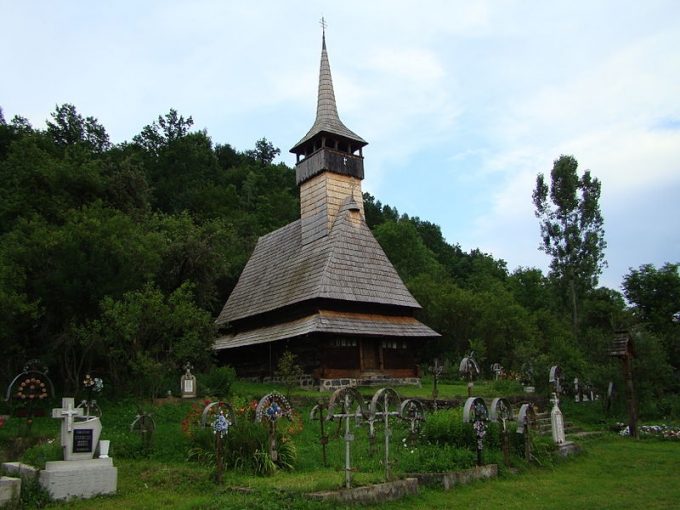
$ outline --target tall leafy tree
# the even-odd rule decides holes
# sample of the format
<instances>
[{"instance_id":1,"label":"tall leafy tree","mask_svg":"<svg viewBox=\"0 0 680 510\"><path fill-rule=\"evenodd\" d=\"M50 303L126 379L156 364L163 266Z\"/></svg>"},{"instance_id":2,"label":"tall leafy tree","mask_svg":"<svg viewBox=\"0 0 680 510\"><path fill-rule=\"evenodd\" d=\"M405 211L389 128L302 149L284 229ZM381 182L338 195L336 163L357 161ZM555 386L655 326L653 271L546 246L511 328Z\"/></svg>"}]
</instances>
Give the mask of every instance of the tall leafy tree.
<instances>
[{"instance_id":1,"label":"tall leafy tree","mask_svg":"<svg viewBox=\"0 0 680 510\"><path fill-rule=\"evenodd\" d=\"M572 156L561 155L554 163L548 184L543 174L539 173L536 180L536 187L533 193L533 201L536 209L535 213L540 222L541 234L541 242L540 249L552 257L550 266L552 275L562 286L567 295L572 317L572 326L575 332L578 330L580 300L583 294L597 285L598 277L605 265L604 252L606 245L603 226L604 222L599 205L601 186L599 179L592 177L588 169L579 177L577 160Z\"/></svg>"}]
</instances>

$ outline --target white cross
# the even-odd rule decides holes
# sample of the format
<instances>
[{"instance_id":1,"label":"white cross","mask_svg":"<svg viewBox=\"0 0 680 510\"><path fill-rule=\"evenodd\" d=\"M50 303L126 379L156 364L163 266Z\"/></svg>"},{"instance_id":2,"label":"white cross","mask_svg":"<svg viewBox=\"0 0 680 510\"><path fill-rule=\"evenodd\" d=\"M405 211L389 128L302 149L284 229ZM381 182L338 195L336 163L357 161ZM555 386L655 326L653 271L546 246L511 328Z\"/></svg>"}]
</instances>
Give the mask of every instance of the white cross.
<instances>
[{"instance_id":1,"label":"white cross","mask_svg":"<svg viewBox=\"0 0 680 510\"><path fill-rule=\"evenodd\" d=\"M57 408L52 410L52 417L55 418L66 419L67 432L71 432L73 428L73 416L83 416L83 409L73 407L74 402L74 398L62 398L62 408Z\"/></svg>"}]
</instances>

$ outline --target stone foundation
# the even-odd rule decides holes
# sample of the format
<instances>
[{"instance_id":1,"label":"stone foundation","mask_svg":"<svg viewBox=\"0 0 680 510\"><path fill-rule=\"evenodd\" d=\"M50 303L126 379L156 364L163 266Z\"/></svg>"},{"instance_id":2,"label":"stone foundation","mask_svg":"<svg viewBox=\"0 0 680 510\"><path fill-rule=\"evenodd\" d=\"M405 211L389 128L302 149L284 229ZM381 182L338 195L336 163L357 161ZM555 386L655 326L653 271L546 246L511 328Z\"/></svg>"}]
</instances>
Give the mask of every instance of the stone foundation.
<instances>
[{"instance_id":1,"label":"stone foundation","mask_svg":"<svg viewBox=\"0 0 680 510\"><path fill-rule=\"evenodd\" d=\"M418 488L418 480L415 478L407 478L407 479L367 486L333 491L326 491L306 494L312 499L324 501L333 501L345 503L381 503L387 501L393 501L409 495L413 495L417 494Z\"/></svg>"},{"instance_id":2,"label":"stone foundation","mask_svg":"<svg viewBox=\"0 0 680 510\"><path fill-rule=\"evenodd\" d=\"M457 485L464 485L477 480L487 479L497 477L498 473L498 466L495 464L480 466L465 470L452 472L434 473L426 473L410 474L409 476L416 478L419 483L430 486L443 488L445 490L449 490L453 488Z\"/></svg>"},{"instance_id":3,"label":"stone foundation","mask_svg":"<svg viewBox=\"0 0 680 510\"><path fill-rule=\"evenodd\" d=\"M13 500L18 500L21 492L21 479L18 478L2 476L0 479L0 507L11 502Z\"/></svg>"},{"instance_id":4,"label":"stone foundation","mask_svg":"<svg viewBox=\"0 0 680 510\"><path fill-rule=\"evenodd\" d=\"M48 491L52 499L59 500L65 500L73 498L89 498L97 495L115 493L117 489L117 468L113 466L111 457L98 459L73 461L59 461L47 462L45 469L40 472L39 480L42 487Z\"/></svg>"},{"instance_id":5,"label":"stone foundation","mask_svg":"<svg viewBox=\"0 0 680 510\"><path fill-rule=\"evenodd\" d=\"M18 462L5 462L7 463L2 463L1 467L5 473L25 479L33 479L38 477L39 471L38 469L32 466Z\"/></svg>"},{"instance_id":6,"label":"stone foundation","mask_svg":"<svg viewBox=\"0 0 680 510\"><path fill-rule=\"evenodd\" d=\"M340 388L346 387L365 386L379 386L383 387L390 386L403 386L412 385L420 387L421 383L420 378L415 377L395 378L384 376L386 377L357 378L320 379L319 386L319 391L334 391Z\"/></svg>"}]
</instances>

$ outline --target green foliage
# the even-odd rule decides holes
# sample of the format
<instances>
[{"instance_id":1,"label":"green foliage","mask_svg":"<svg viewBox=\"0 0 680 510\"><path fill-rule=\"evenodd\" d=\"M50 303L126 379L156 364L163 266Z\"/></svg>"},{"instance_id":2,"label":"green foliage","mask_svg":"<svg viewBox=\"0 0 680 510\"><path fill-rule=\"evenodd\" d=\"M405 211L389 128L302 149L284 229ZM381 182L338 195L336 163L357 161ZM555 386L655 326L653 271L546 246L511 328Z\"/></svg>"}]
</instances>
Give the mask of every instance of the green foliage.
<instances>
[{"instance_id":1,"label":"green foliage","mask_svg":"<svg viewBox=\"0 0 680 510\"><path fill-rule=\"evenodd\" d=\"M304 371L297 362L297 356L287 349L281 356L277 365L276 375L281 378L282 381L286 388L286 395L289 399L291 392L294 387L299 385L300 378L304 375Z\"/></svg>"},{"instance_id":2,"label":"green foliage","mask_svg":"<svg viewBox=\"0 0 680 510\"><path fill-rule=\"evenodd\" d=\"M231 366L222 366L213 368L199 377L201 390L203 394L213 396L223 400L227 400L231 397L233 385L236 379L236 372Z\"/></svg>"},{"instance_id":3,"label":"green foliage","mask_svg":"<svg viewBox=\"0 0 680 510\"><path fill-rule=\"evenodd\" d=\"M27 449L21 456L21 462L35 467L39 469L44 469L47 461L57 461L64 460L61 446L58 439L52 439L46 442L41 442Z\"/></svg>"},{"instance_id":4,"label":"green foliage","mask_svg":"<svg viewBox=\"0 0 680 510\"><path fill-rule=\"evenodd\" d=\"M533 199L536 209L535 213L541 224L541 249L551 256L551 275L562 284L565 296L570 296L566 302L571 311L574 330L578 327L580 299L582 295L595 286L604 265L604 251L606 244L604 237L603 220L599 205L601 185L598 179L592 177L588 169L580 178L577 173L578 164L574 156L563 156L555 160L551 175L550 185L546 184L543 174L537 176Z\"/></svg>"}]
</instances>

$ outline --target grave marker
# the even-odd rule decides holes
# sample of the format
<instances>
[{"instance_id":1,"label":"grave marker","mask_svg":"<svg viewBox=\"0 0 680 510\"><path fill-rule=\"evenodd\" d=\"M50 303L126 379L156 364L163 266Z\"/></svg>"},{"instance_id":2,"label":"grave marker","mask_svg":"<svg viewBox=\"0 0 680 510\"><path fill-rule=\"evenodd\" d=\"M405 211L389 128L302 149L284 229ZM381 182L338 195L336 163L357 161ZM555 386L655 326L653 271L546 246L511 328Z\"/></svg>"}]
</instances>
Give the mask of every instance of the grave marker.
<instances>
[{"instance_id":1,"label":"grave marker","mask_svg":"<svg viewBox=\"0 0 680 510\"><path fill-rule=\"evenodd\" d=\"M355 388L351 387L345 387L337 390L333 393L329 402L328 409L327 421L339 420L341 424L343 420L345 424L345 485L347 489L351 488L351 443L354 439L354 435L350 431L350 422L351 418L356 418L358 414L365 419L368 419L369 415L365 408L363 398ZM357 405L357 411L352 411L353 405ZM336 413L336 406L339 406L339 412Z\"/></svg>"},{"instance_id":2,"label":"grave marker","mask_svg":"<svg viewBox=\"0 0 680 510\"><path fill-rule=\"evenodd\" d=\"M47 462L45 469L40 472L40 483L50 494L53 499L67 499L73 497L90 497L100 494L107 494L115 492L117 487L117 471L108 455L108 441L100 441L101 425L99 418L92 416L84 416L84 409L74 407L74 398L63 398L61 407L52 410L52 417L62 420L60 435L64 461ZM93 458L98 447L100 452L100 458Z\"/></svg>"},{"instance_id":3,"label":"grave marker","mask_svg":"<svg viewBox=\"0 0 680 510\"><path fill-rule=\"evenodd\" d=\"M375 393L371 401L369 408L369 428L371 437L375 435L374 424L377 419L382 418L384 426L384 457L385 477L387 481L391 478L391 463L389 459L389 440L391 436L391 431L389 425L389 420L390 416L400 416L401 400L396 391L391 388L382 388Z\"/></svg>"},{"instance_id":4,"label":"grave marker","mask_svg":"<svg viewBox=\"0 0 680 510\"><path fill-rule=\"evenodd\" d=\"M466 424L472 422L476 437L477 463L478 466L483 465L482 459L483 439L486 434L487 423L489 414L484 400L478 397L471 397L467 399L464 408L463 420Z\"/></svg>"},{"instance_id":5,"label":"grave marker","mask_svg":"<svg viewBox=\"0 0 680 510\"><path fill-rule=\"evenodd\" d=\"M193 367L188 361L184 366L185 372L181 377L180 382L181 392L182 398L196 398L197 394L197 390L196 377L190 372Z\"/></svg>"},{"instance_id":6,"label":"grave marker","mask_svg":"<svg viewBox=\"0 0 680 510\"><path fill-rule=\"evenodd\" d=\"M551 425L553 441L558 445L562 445L565 441L564 422L562 413L558 406L559 400L557 393L554 393L550 401L553 405L551 412Z\"/></svg>"},{"instance_id":7,"label":"grave marker","mask_svg":"<svg viewBox=\"0 0 680 510\"><path fill-rule=\"evenodd\" d=\"M272 461L276 462L278 458L276 431L276 425L279 419L283 417L291 419L292 409L288 401L284 396L277 392L273 392L262 397L257 406L255 412L255 420L258 422L265 420L269 423L269 454Z\"/></svg>"},{"instance_id":8,"label":"grave marker","mask_svg":"<svg viewBox=\"0 0 680 510\"><path fill-rule=\"evenodd\" d=\"M463 378L468 380L467 390L468 388L468 397L471 398L474 385L474 379L480 375L480 369L475 357L474 351L470 351L470 353L461 360L459 367L459 373Z\"/></svg>"},{"instance_id":9,"label":"grave marker","mask_svg":"<svg viewBox=\"0 0 680 510\"><path fill-rule=\"evenodd\" d=\"M326 448L329 441L328 435L324 434L324 408L323 404L320 400L312 409L310 412L310 420L314 421L317 420L319 421L320 431L320 437L319 441L322 447L322 455L323 463L324 467L327 467L327 457Z\"/></svg>"},{"instance_id":10,"label":"grave marker","mask_svg":"<svg viewBox=\"0 0 680 510\"><path fill-rule=\"evenodd\" d=\"M528 403L521 405L518 416L518 424L516 432L524 435L525 451L525 458L528 462L531 458L531 430L534 426L536 417L533 405Z\"/></svg>"},{"instance_id":11,"label":"grave marker","mask_svg":"<svg viewBox=\"0 0 680 510\"><path fill-rule=\"evenodd\" d=\"M513 420L514 418L512 407L509 401L504 398L495 398L492 402L490 412L490 420L501 423L502 429L502 449L506 466L510 464L508 435L507 426L507 421Z\"/></svg>"}]
</instances>

